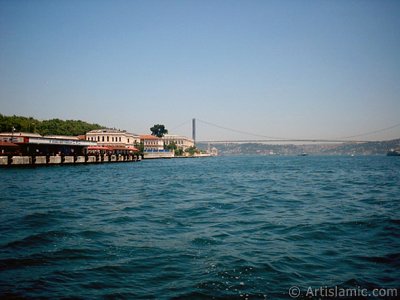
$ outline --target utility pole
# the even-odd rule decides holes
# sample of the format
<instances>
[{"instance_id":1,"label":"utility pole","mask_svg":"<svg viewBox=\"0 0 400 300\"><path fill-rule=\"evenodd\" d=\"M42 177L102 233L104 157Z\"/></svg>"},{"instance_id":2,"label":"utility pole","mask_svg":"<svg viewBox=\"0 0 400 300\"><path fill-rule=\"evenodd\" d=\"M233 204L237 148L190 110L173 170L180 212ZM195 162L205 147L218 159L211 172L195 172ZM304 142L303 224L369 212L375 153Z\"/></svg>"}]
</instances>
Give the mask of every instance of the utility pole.
<instances>
[{"instance_id":1,"label":"utility pole","mask_svg":"<svg viewBox=\"0 0 400 300\"><path fill-rule=\"evenodd\" d=\"M196 140L196 120L194 117L192 120L192 138L195 144Z\"/></svg>"}]
</instances>

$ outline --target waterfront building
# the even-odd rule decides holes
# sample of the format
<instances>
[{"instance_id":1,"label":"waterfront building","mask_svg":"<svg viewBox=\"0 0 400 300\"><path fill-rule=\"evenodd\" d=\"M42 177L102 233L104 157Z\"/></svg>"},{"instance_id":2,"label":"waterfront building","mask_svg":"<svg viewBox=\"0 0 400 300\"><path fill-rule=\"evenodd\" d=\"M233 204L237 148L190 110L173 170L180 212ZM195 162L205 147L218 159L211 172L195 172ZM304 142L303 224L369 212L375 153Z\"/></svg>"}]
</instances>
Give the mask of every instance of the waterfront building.
<instances>
[{"instance_id":1,"label":"waterfront building","mask_svg":"<svg viewBox=\"0 0 400 300\"><path fill-rule=\"evenodd\" d=\"M108 146L98 146L97 142L85 140L82 136L42 136L38 134L22 133L0 133L0 167L31 165L55 165L93 163L114 162L122 162L135 161L139 160L138 149L133 146L120 145Z\"/></svg>"},{"instance_id":2,"label":"waterfront building","mask_svg":"<svg viewBox=\"0 0 400 300\"><path fill-rule=\"evenodd\" d=\"M119 130L111 129L100 129L98 130L93 130L86 133L86 139L90 141L96 142L98 146L112 146L127 147L131 146L132 147L139 144L140 140L139 136L128 132L124 130L123 131Z\"/></svg>"},{"instance_id":3,"label":"waterfront building","mask_svg":"<svg viewBox=\"0 0 400 300\"><path fill-rule=\"evenodd\" d=\"M194 146L194 140L184 136L176 135L171 135L167 134L163 136L162 139L165 145L169 145L173 143L178 147L176 148L180 148L184 151L189 148Z\"/></svg>"},{"instance_id":4,"label":"waterfront building","mask_svg":"<svg viewBox=\"0 0 400 300\"><path fill-rule=\"evenodd\" d=\"M2 132L4 133L0 133L0 139L4 140L13 139L19 140L22 137L28 138L29 137L42 137L41 135L36 133L18 132Z\"/></svg>"},{"instance_id":5,"label":"waterfront building","mask_svg":"<svg viewBox=\"0 0 400 300\"><path fill-rule=\"evenodd\" d=\"M164 143L163 139L157 137L152 135L141 135L140 138L141 143L143 146L143 158L146 159L170 158L174 157L174 151L170 151L166 149L164 149Z\"/></svg>"},{"instance_id":6,"label":"waterfront building","mask_svg":"<svg viewBox=\"0 0 400 300\"><path fill-rule=\"evenodd\" d=\"M164 143L162 139L152 135L140 135L140 141L143 145L144 149L145 152L164 151Z\"/></svg>"},{"instance_id":7,"label":"waterfront building","mask_svg":"<svg viewBox=\"0 0 400 300\"><path fill-rule=\"evenodd\" d=\"M218 156L218 149L214 147L212 147L210 151L207 152L212 156Z\"/></svg>"},{"instance_id":8,"label":"waterfront building","mask_svg":"<svg viewBox=\"0 0 400 300\"><path fill-rule=\"evenodd\" d=\"M43 136L33 133L11 132L13 133L0 133L0 141L2 145L1 150L2 154L31 155L83 155L86 151L87 147L95 146L97 142L93 142L85 140L80 140L76 137L72 136Z\"/></svg>"}]
</instances>

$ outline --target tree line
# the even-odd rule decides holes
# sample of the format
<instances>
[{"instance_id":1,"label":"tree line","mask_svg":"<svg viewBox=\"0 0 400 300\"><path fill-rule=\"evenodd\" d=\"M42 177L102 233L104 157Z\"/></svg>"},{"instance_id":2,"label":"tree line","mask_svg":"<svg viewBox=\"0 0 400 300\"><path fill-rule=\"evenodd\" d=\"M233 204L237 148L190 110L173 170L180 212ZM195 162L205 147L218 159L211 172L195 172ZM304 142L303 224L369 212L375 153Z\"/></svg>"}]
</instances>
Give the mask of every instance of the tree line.
<instances>
[{"instance_id":1,"label":"tree line","mask_svg":"<svg viewBox=\"0 0 400 300\"><path fill-rule=\"evenodd\" d=\"M41 121L31 117L16 116L16 115L11 116L7 116L0 114L0 132L20 132L37 133L41 135L60 135L73 136L82 135L89 131L104 128L104 127L97 124L93 124L89 123L79 120L65 120L55 119L45 120Z\"/></svg>"}]
</instances>

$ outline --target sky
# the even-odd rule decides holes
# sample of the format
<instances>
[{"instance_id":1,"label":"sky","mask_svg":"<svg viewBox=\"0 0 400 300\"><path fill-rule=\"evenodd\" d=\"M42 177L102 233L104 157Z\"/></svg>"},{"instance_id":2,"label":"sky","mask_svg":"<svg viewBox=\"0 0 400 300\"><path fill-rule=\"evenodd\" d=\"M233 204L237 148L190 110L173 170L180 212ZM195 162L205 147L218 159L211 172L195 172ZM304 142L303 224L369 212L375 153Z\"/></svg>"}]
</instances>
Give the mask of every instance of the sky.
<instances>
[{"instance_id":1,"label":"sky","mask_svg":"<svg viewBox=\"0 0 400 300\"><path fill-rule=\"evenodd\" d=\"M301 1L291 0L267 1L246 0L128 1L75 0L57 1L0 0L0 113L7 115L22 115L42 119L78 119L136 133L148 133L153 124L164 124L171 133L191 136L191 118L197 118L197 140L221 140L267 137L317 139L334 139L354 136L363 140L400 139L400 1L376 0Z\"/></svg>"}]
</instances>

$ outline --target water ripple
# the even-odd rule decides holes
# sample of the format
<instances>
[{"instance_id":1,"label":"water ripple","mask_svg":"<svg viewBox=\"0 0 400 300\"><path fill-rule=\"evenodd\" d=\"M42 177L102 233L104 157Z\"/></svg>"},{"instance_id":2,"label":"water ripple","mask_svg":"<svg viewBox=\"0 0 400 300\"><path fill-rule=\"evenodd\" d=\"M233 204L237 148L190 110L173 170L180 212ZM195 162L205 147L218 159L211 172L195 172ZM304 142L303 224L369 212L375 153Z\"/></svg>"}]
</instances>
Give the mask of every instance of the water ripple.
<instances>
[{"instance_id":1,"label":"water ripple","mask_svg":"<svg viewBox=\"0 0 400 300\"><path fill-rule=\"evenodd\" d=\"M361 157L357 158L335 157L222 157L202 160L166 160L144 161L140 163L27 169L1 169L0 202L0 298L149 299L289 299L288 288L295 285L302 287L334 287L396 288L400 286L400 171L400 159L385 157Z\"/></svg>"}]
</instances>

